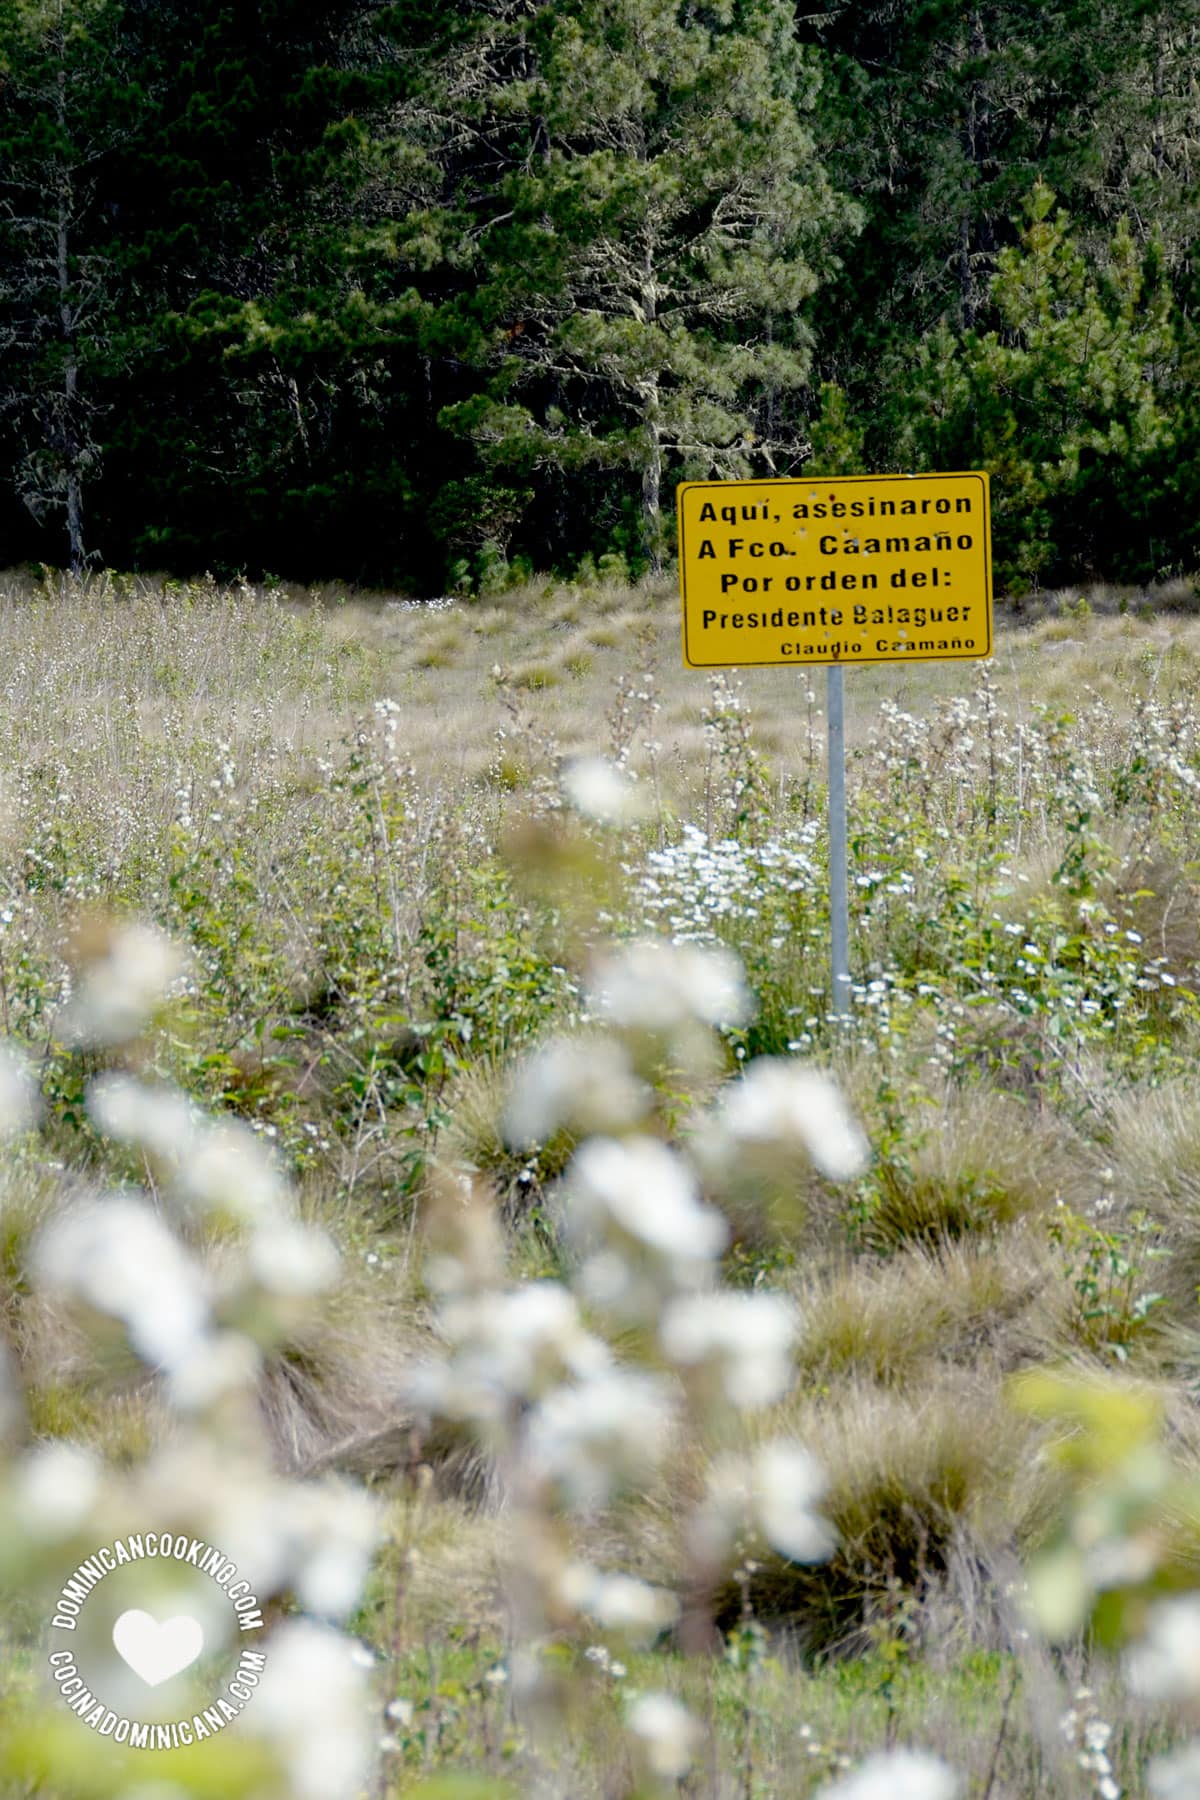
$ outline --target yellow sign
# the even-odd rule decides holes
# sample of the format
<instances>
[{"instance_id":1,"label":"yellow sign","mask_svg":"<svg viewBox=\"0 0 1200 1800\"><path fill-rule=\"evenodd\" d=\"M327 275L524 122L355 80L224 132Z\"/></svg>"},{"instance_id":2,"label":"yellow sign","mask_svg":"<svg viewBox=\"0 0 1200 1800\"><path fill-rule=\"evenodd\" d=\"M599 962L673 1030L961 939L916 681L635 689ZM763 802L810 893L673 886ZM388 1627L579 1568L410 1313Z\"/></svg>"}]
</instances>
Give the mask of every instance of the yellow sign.
<instances>
[{"instance_id":1,"label":"yellow sign","mask_svg":"<svg viewBox=\"0 0 1200 1800\"><path fill-rule=\"evenodd\" d=\"M992 625L989 484L986 472L682 483L677 490L684 663L694 668L985 657L992 652Z\"/></svg>"}]
</instances>

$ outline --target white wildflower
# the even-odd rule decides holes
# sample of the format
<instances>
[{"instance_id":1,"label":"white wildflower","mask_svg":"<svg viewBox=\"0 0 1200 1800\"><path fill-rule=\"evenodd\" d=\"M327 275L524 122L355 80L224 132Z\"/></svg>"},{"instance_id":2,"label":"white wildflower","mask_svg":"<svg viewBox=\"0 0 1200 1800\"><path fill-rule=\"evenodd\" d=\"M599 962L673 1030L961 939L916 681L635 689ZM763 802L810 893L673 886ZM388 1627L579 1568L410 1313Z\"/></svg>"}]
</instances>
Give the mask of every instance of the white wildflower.
<instances>
[{"instance_id":1,"label":"white wildflower","mask_svg":"<svg viewBox=\"0 0 1200 1800\"><path fill-rule=\"evenodd\" d=\"M251 1235L247 1249L247 1265L261 1286L269 1292L284 1296L306 1297L328 1290L336 1280L340 1264L339 1255L331 1238L322 1229L295 1220L281 1219L259 1225Z\"/></svg>"},{"instance_id":2,"label":"white wildflower","mask_svg":"<svg viewBox=\"0 0 1200 1800\"><path fill-rule=\"evenodd\" d=\"M616 825L632 822L646 814L642 796L628 773L606 758L592 755L573 758L563 768L561 779L564 795L578 813L601 824Z\"/></svg>"},{"instance_id":3,"label":"white wildflower","mask_svg":"<svg viewBox=\"0 0 1200 1800\"><path fill-rule=\"evenodd\" d=\"M695 824L683 823L679 842L648 853L642 871L634 871L634 895L646 912L660 920L674 942L714 942L721 921L731 919L780 922L780 913L792 913L797 892L819 893L823 882L811 853L821 828L814 820L752 847L731 839L714 841Z\"/></svg>"},{"instance_id":4,"label":"white wildflower","mask_svg":"<svg viewBox=\"0 0 1200 1800\"><path fill-rule=\"evenodd\" d=\"M358 1602L382 1531L380 1511L368 1492L346 1480L332 1479L320 1483L292 1487L282 1508L281 1526L288 1540L294 1571L292 1581L298 1600L308 1611L329 1619L344 1619Z\"/></svg>"},{"instance_id":5,"label":"white wildflower","mask_svg":"<svg viewBox=\"0 0 1200 1800\"><path fill-rule=\"evenodd\" d=\"M781 1295L719 1292L683 1296L670 1301L660 1322L660 1341L666 1357L680 1367L707 1367L718 1377L726 1399L736 1407L750 1409L769 1405L782 1398L793 1382L794 1370L791 1353L798 1331L798 1316L793 1305Z\"/></svg>"},{"instance_id":6,"label":"white wildflower","mask_svg":"<svg viewBox=\"0 0 1200 1800\"><path fill-rule=\"evenodd\" d=\"M1148 1777L1149 1792L1156 1800L1195 1800L1200 1791L1200 1739L1195 1739L1181 1750L1165 1757L1155 1759L1149 1764Z\"/></svg>"},{"instance_id":7,"label":"white wildflower","mask_svg":"<svg viewBox=\"0 0 1200 1800\"><path fill-rule=\"evenodd\" d=\"M36 1446L15 1467L14 1496L17 1519L27 1534L36 1538L59 1539L70 1536L88 1519L100 1493L101 1464L91 1451L80 1445L59 1441Z\"/></svg>"},{"instance_id":8,"label":"white wildflower","mask_svg":"<svg viewBox=\"0 0 1200 1800\"><path fill-rule=\"evenodd\" d=\"M721 1562L744 1532L755 1532L787 1559L803 1563L824 1561L831 1554L837 1540L829 1523L815 1510L828 1488L821 1466L800 1444L787 1440L771 1440L746 1454L726 1453L717 1459L710 1470L706 1496L692 1525L697 1548L708 1561Z\"/></svg>"},{"instance_id":9,"label":"white wildflower","mask_svg":"<svg viewBox=\"0 0 1200 1800\"><path fill-rule=\"evenodd\" d=\"M36 1080L25 1057L9 1039L0 1043L0 1136L14 1135L28 1129L35 1123L39 1107L39 1094Z\"/></svg>"},{"instance_id":10,"label":"white wildflower","mask_svg":"<svg viewBox=\"0 0 1200 1800\"><path fill-rule=\"evenodd\" d=\"M583 1327L575 1298L560 1283L531 1282L509 1292L466 1293L449 1297L438 1313L438 1325L454 1350L449 1362L419 1372L413 1396L442 1415L485 1421L503 1416L513 1398L532 1399L558 1381L598 1373L611 1362L607 1345Z\"/></svg>"},{"instance_id":11,"label":"white wildflower","mask_svg":"<svg viewBox=\"0 0 1200 1800\"><path fill-rule=\"evenodd\" d=\"M174 1088L149 1085L118 1071L106 1071L88 1084L87 1109L94 1124L106 1136L135 1146L169 1167L175 1169L188 1153L204 1117L187 1097Z\"/></svg>"},{"instance_id":12,"label":"white wildflower","mask_svg":"<svg viewBox=\"0 0 1200 1800\"><path fill-rule=\"evenodd\" d=\"M735 1154L746 1146L801 1152L820 1173L833 1180L850 1180L862 1172L868 1157L868 1144L848 1109L836 1083L829 1076L781 1058L762 1057L749 1064L742 1076L724 1089L716 1116L716 1125L732 1142Z\"/></svg>"},{"instance_id":13,"label":"white wildflower","mask_svg":"<svg viewBox=\"0 0 1200 1800\"><path fill-rule=\"evenodd\" d=\"M131 922L108 929L102 954L85 960L70 1001L59 1023L64 1042L78 1045L111 1046L126 1043L140 1035L184 966L182 953L169 937L152 925Z\"/></svg>"},{"instance_id":14,"label":"white wildflower","mask_svg":"<svg viewBox=\"0 0 1200 1800\"><path fill-rule=\"evenodd\" d=\"M623 1573L603 1573L582 1562L571 1562L562 1572L557 1583L560 1600L575 1612L583 1614L603 1629L620 1633L632 1639L643 1640L652 1638L675 1623L679 1615L679 1604L675 1596L667 1590L655 1587Z\"/></svg>"},{"instance_id":15,"label":"white wildflower","mask_svg":"<svg viewBox=\"0 0 1200 1800\"><path fill-rule=\"evenodd\" d=\"M569 1225L573 1234L587 1242L608 1239L625 1248L640 1248L664 1258L698 1266L715 1258L725 1246L729 1230L722 1216L701 1202L696 1182L680 1157L654 1138L636 1137L623 1140L596 1138L584 1144L571 1163L564 1186Z\"/></svg>"},{"instance_id":16,"label":"white wildflower","mask_svg":"<svg viewBox=\"0 0 1200 1800\"><path fill-rule=\"evenodd\" d=\"M679 1781L687 1774L694 1760L700 1737L700 1726L679 1700L667 1694L653 1692L638 1696L628 1708L627 1725L648 1771L659 1780Z\"/></svg>"},{"instance_id":17,"label":"white wildflower","mask_svg":"<svg viewBox=\"0 0 1200 1800\"><path fill-rule=\"evenodd\" d=\"M261 1352L252 1339L240 1331L224 1331L202 1339L171 1370L168 1389L172 1403L183 1411L202 1411L228 1394L248 1389L257 1381L262 1365Z\"/></svg>"},{"instance_id":18,"label":"white wildflower","mask_svg":"<svg viewBox=\"0 0 1200 1800\"><path fill-rule=\"evenodd\" d=\"M229 1469L220 1467L210 1438L207 1463L201 1461L200 1453L192 1452L193 1469L188 1469L186 1448L176 1456L168 1454L159 1459L155 1474L163 1496L190 1490L183 1484L190 1480L196 1492L204 1496L206 1532L211 1542L219 1544L226 1556L242 1568L254 1568L259 1594L279 1591L288 1585L304 1534L286 1528L285 1510L281 1502L285 1490L263 1470L245 1462L237 1464L235 1486Z\"/></svg>"},{"instance_id":19,"label":"white wildflower","mask_svg":"<svg viewBox=\"0 0 1200 1800\"><path fill-rule=\"evenodd\" d=\"M518 1070L504 1117L504 1137L512 1147L523 1149L545 1142L560 1129L568 1126L581 1134L604 1133L623 1129L644 1118L652 1097L648 1088L634 1074L624 1048L609 1037L554 1038L529 1056Z\"/></svg>"},{"instance_id":20,"label":"white wildflower","mask_svg":"<svg viewBox=\"0 0 1200 1800\"><path fill-rule=\"evenodd\" d=\"M369 1493L340 1476L296 1484L267 1480L251 1466L239 1466L233 1478L229 1470L194 1463L191 1469L179 1458L162 1458L155 1475L164 1492L177 1491L186 1477L208 1498L207 1535L240 1567L254 1569L260 1594L291 1588L306 1609L335 1620L349 1613L359 1598L381 1530L380 1515Z\"/></svg>"},{"instance_id":21,"label":"white wildflower","mask_svg":"<svg viewBox=\"0 0 1200 1800\"><path fill-rule=\"evenodd\" d=\"M178 1175L179 1187L184 1197L201 1208L252 1223L269 1216L285 1214L291 1204L288 1187L269 1152L246 1126L234 1121L224 1121L204 1129L190 1149Z\"/></svg>"},{"instance_id":22,"label":"white wildflower","mask_svg":"<svg viewBox=\"0 0 1200 1800\"><path fill-rule=\"evenodd\" d=\"M122 1320L135 1349L149 1363L170 1369L192 1352L207 1333L209 1314L207 1283L204 1271L145 1202L122 1194L80 1202L50 1221L37 1239L33 1254L33 1270L48 1286L67 1292L98 1311Z\"/></svg>"},{"instance_id":23,"label":"white wildflower","mask_svg":"<svg viewBox=\"0 0 1200 1800\"><path fill-rule=\"evenodd\" d=\"M529 1415L526 1428L530 1467L547 1481L563 1489L570 1503L586 1509L604 1501L618 1484L634 1484L649 1477L664 1452L672 1415L663 1386L651 1376L614 1370L586 1381L553 1389Z\"/></svg>"},{"instance_id":24,"label":"white wildflower","mask_svg":"<svg viewBox=\"0 0 1200 1800\"><path fill-rule=\"evenodd\" d=\"M694 1021L715 1027L742 1024L750 1015L750 1000L737 959L729 951L649 940L628 945L600 959L595 967L588 998L594 1012L618 1026L653 1033L668 1033Z\"/></svg>"},{"instance_id":25,"label":"white wildflower","mask_svg":"<svg viewBox=\"0 0 1200 1800\"><path fill-rule=\"evenodd\" d=\"M293 1794L300 1800L356 1800L370 1781L373 1760L367 1671L355 1660L352 1641L333 1630L307 1621L288 1621L271 1635L268 1659L254 1700L253 1725L255 1732L270 1739L285 1760Z\"/></svg>"},{"instance_id":26,"label":"white wildflower","mask_svg":"<svg viewBox=\"0 0 1200 1800\"><path fill-rule=\"evenodd\" d=\"M924 1751L899 1749L870 1756L856 1770L839 1780L818 1790L815 1800L956 1800L963 1790L962 1778L938 1758Z\"/></svg>"},{"instance_id":27,"label":"white wildflower","mask_svg":"<svg viewBox=\"0 0 1200 1800\"><path fill-rule=\"evenodd\" d=\"M1134 1693L1150 1699L1169 1700L1184 1699L1200 1693L1200 1598L1191 1595L1159 1601L1150 1611L1144 1637L1125 1654L1125 1671L1128 1684Z\"/></svg>"}]
</instances>

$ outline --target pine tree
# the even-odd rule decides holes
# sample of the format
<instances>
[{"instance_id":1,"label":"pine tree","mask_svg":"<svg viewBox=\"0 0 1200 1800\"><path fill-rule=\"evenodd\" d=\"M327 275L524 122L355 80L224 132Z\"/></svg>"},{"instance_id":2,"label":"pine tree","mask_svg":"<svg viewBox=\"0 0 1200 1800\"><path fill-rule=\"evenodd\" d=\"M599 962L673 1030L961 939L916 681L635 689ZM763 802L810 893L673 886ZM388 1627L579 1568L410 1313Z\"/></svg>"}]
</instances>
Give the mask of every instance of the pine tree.
<instances>
[{"instance_id":1,"label":"pine tree","mask_svg":"<svg viewBox=\"0 0 1200 1800\"><path fill-rule=\"evenodd\" d=\"M370 573L397 566L397 462L409 453L403 427L387 410L386 333L367 303L345 250L368 210L364 190L377 176L366 126L387 93L386 47L371 41L372 20L385 9L337 0L257 0L253 7L208 0L134 0L125 10L152 101L144 128L116 169L131 364L113 436L125 483L106 486L104 499L132 555L189 567L299 569L311 574Z\"/></svg>"},{"instance_id":2,"label":"pine tree","mask_svg":"<svg viewBox=\"0 0 1200 1800\"><path fill-rule=\"evenodd\" d=\"M1107 231L1124 205L1101 205L1097 199L1111 181L1111 139L1097 129L1107 109L1128 121L1127 96L1147 55L1140 20L1146 0L1063 0L1051 8L1036 0L870 0L848 7L836 2L806 9L801 31L831 59L828 98L819 119L822 152L868 211L860 248L818 305L822 374L852 390L868 414L885 419L891 354L944 321L957 333L970 329L980 314L1000 249L1016 241L1012 218L1036 180L1047 180L1082 223ZM873 445L876 458L891 461L885 441Z\"/></svg>"},{"instance_id":3,"label":"pine tree","mask_svg":"<svg viewBox=\"0 0 1200 1800\"><path fill-rule=\"evenodd\" d=\"M4 0L0 8L0 66L4 103L0 133L0 346L5 352L0 380L0 431L11 449L14 491L40 526L61 516L67 559L75 571L86 563L85 490L100 461L98 374L112 347L113 262L97 200L105 165L128 122L128 111L115 103L121 68L119 8L105 0Z\"/></svg>"},{"instance_id":4,"label":"pine tree","mask_svg":"<svg viewBox=\"0 0 1200 1800\"><path fill-rule=\"evenodd\" d=\"M971 331L958 341L944 327L917 350L910 377L910 405L900 439L908 462L917 467L983 467L992 473L998 575L1021 588L1086 572L1147 578L1170 559L1172 488L1180 480L1174 464L1181 423L1180 358L1173 300L1156 243L1143 253L1124 219L1094 257L1088 258L1048 185L1039 184L1028 199L1021 244L1001 252L988 296L989 330Z\"/></svg>"},{"instance_id":5,"label":"pine tree","mask_svg":"<svg viewBox=\"0 0 1200 1800\"><path fill-rule=\"evenodd\" d=\"M798 466L804 448L787 399L806 379L811 345L802 310L856 221L816 156L806 119L819 91L815 61L795 43L792 10L783 0L715 0L708 5L647 0L557 0L552 6L493 0L461 16L431 80L417 83L408 111L414 136L423 136L444 174L441 204L396 222L394 249L427 305L430 338L452 330L488 376L483 386L442 408L441 423L479 445L490 467L535 486L553 472L602 471L607 485L635 483L643 554L656 567L664 551L663 493L668 474L738 474Z\"/></svg>"}]
</instances>

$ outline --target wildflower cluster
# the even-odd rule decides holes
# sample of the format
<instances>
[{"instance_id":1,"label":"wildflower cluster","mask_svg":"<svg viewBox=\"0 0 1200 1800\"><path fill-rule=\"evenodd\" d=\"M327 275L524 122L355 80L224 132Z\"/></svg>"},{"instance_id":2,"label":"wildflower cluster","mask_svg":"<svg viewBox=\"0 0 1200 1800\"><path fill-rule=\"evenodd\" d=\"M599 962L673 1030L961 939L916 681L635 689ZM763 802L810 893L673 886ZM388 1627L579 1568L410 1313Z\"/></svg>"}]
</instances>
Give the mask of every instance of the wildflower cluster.
<instances>
[{"instance_id":1,"label":"wildflower cluster","mask_svg":"<svg viewBox=\"0 0 1200 1800\"><path fill-rule=\"evenodd\" d=\"M812 914L820 917L825 878L813 852L821 831L815 820L761 842L744 843L732 837L712 843L699 826L685 821L678 843L648 853L635 873L633 900L676 942L710 943L727 932L751 924L767 933L773 948L781 948L787 933L803 935L813 928Z\"/></svg>"},{"instance_id":2,"label":"wildflower cluster","mask_svg":"<svg viewBox=\"0 0 1200 1800\"><path fill-rule=\"evenodd\" d=\"M1078 718L1044 710L1015 720L1001 706L986 671L974 697L955 696L920 718L888 700L850 767L852 832L851 890L855 975L851 998L857 1036L866 1047L895 1046L928 1019L936 1032L930 1060L941 1073L957 1074L973 1050L962 1010L991 1007L1011 1019L1036 1021L1052 1058L1058 1047L1106 1040L1130 1058L1145 1049L1150 1021L1169 1026L1190 1016L1195 942L1177 871L1198 849L1185 825L1200 772L1200 721L1188 702L1141 701L1128 725L1096 694ZM728 831L706 798L706 825L685 821L676 842L646 850L630 866L630 913L683 942L724 943L737 952L765 1003L749 1040L751 1049L809 1051L827 1031L828 849L823 822L798 790L791 809L757 809L753 831L742 820L743 778L733 777L728 809L740 823ZM714 717L745 719L733 692L722 697Z\"/></svg>"},{"instance_id":3,"label":"wildflower cluster","mask_svg":"<svg viewBox=\"0 0 1200 1800\"><path fill-rule=\"evenodd\" d=\"M1099 1713L1093 1691L1084 1685L1075 1690L1072 1704L1061 1717L1060 1729L1068 1746L1075 1754L1077 1765L1090 1778L1095 1800L1121 1800L1123 1789L1115 1778L1109 1752L1112 1727Z\"/></svg>"},{"instance_id":4,"label":"wildflower cluster","mask_svg":"<svg viewBox=\"0 0 1200 1800\"><path fill-rule=\"evenodd\" d=\"M24 1227L14 1247L31 1292L121 1385L135 1379L151 1388L164 1420L137 1461L109 1462L82 1442L31 1438L19 1356L8 1355L0 1374L0 1512L3 1574L34 1591L53 1591L96 1544L154 1528L218 1545L251 1580L260 1606L287 1601L296 1609L265 1636L266 1666L224 1774L226 1795L358 1796L374 1758L368 1711L371 1653L339 1628L358 1603L381 1527L367 1494L341 1479L290 1480L275 1471L265 1447L259 1390L266 1362L285 1351L297 1327L338 1277L338 1256L326 1233L298 1218L291 1189L260 1139L238 1122L214 1120L176 1090L139 1071L149 1019L181 966L174 945L148 926L92 926L61 1021L62 1035L91 1055L102 1047L111 1065L88 1080L84 1098L95 1131L138 1155L146 1184L106 1191L59 1179L35 1212L25 1203L37 1110L37 1084L9 1045L3 1053L2 1127L11 1144L4 1201ZM9 1780L30 1779L28 1753L36 1736L39 1770L69 1778L81 1726L39 1689L24 1693L0 1763ZM191 1793L185 1752L169 1750L155 1767L174 1792ZM124 1792L129 1778L122 1758L94 1771L90 1792ZM122 1678L110 1644L97 1684ZM220 1637L211 1618L204 1627L215 1646Z\"/></svg>"},{"instance_id":5,"label":"wildflower cluster","mask_svg":"<svg viewBox=\"0 0 1200 1800\"><path fill-rule=\"evenodd\" d=\"M572 1132L577 1146L549 1202L560 1236L565 1279L510 1284L499 1232L485 1195L460 1175L447 1181L432 1222L428 1271L444 1353L415 1373L413 1395L430 1414L469 1425L500 1471L519 1555L509 1574L519 1645L513 1667L516 1698L543 1717L560 1703L548 1648L562 1638L585 1645L585 1662L613 1672L613 1647L649 1642L674 1627L695 1648L711 1638L713 1594L738 1557L755 1544L800 1564L827 1559L836 1539L822 1512L825 1476L803 1444L764 1433L732 1448L730 1434L780 1401L792 1387L799 1318L783 1294L729 1290L720 1283L720 1260L731 1234L720 1200L793 1179L799 1165L848 1181L864 1166L866 1145L832 1081L796 1063L772 1058L751 1061L692 1122L685 1147L673 1141L660 1092L663 1072L695 1077L714 1068L714 1032L745 1024L751 1007L740 969L726 950L644 939L593 953L584 984L588 1030L545 1043L515 1072L504 1127L514 1149L530 1153L556 1131ZM683 1447L716 1443L681 1521L675 1591L590 1562L576 1547L574 1526L601 1516L624 1492L648 1488ZM672 1694L630 1691L626 1716L631 1756L644 1781L670 1787L688 1772L699 1744L699 1725ZM592 795L568 774L567 794L593 818Z\"/></svg>"}]
</instances>

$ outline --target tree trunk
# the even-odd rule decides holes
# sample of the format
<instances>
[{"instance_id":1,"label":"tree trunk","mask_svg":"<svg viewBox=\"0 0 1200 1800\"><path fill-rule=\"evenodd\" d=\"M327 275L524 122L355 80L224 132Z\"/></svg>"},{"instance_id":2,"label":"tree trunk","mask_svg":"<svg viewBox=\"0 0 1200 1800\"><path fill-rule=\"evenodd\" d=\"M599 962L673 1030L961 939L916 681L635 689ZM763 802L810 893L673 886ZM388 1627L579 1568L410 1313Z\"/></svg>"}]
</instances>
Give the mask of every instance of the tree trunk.
<instances>
[{"instance_id":1,"label":"tree trunk","mask_svg":"<svg viewBox=\"0 0 1200 1800\"><path fill-rule=\"evenodd\" d=\"M663 537L661 511L662 453L659 395L659 376L657 372L647 378L642 386L645 447L642 474L642 517L644 546L652 571L657 574L662 568ZM651 249L646 247L640 302L644 323L651 327L656 320L657 296Z\"/></svg>"},{"instance_id":2,"label":"tree trunk","mask_svg":"<svg viewBox=\"0 0 1200 1800\"><path fill-rule=\"evenodd\" d=\"M1166 58L1165 21L1160 13L1157 24L1156 37L1156 49L1153 76L1152 157L1156 179L1161 180L1164 173L1165 149L1164 103L1166 88L1165 68Z\"/></svg>"},{"instance_id":3,"label":"tree trunk","mask_svg":"<svg viewBox=\"0 0 1200 1800\"><path fill-rule=\"evenodd\" d=\"M977 308L977 283L974 251L983 246L974 239L990 239L991 235L984 222L972 220L970 198L960 217L958 259L961 321L964 330L970 330L975 323ZM969 196L974 193L980 167L987 153L987 143L990 121L987 94L982 82L975 77L971 82L964 126L964 146L969 172ZM987 53L987 41L981 10L975 6L971 12L967 54L974 60Z\"/></svg>"},{"instance_id":4,"label":"tree trunk","mask_svg":"<svg viewBox=\"0 0 1200 1800\"><path fill-rule=\"evenodd\" d=\"M65 487L69 565L73 573L81 573L86 563L83 529L81 462L76 427L78 396L78 363L75 316L70 295L69 242L72 197L70 173L65 165L60 169L57 220L57 284L61 333L64 352L62 410L60 435ZM60 68L58 79L58 122L65 135L66 115L66 71Z\"/></svg>"},{"instance_id":5,"label":"tree trunk","mask_svg":"<svg viewBox=\"0 0 1200 1800\"><path fill-rule=\"evenodd\" d=\"M642 478L642 510L644 543L652 571L658 574L662 567L662 529L661 506L662 449L658 415L658 381L656 377L649 384L645 425L646 447Z\"/></svg>"}]
</instances>

